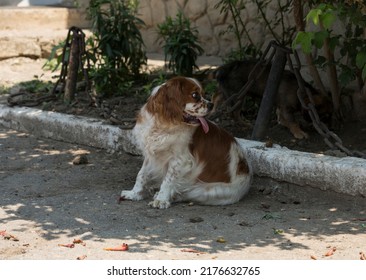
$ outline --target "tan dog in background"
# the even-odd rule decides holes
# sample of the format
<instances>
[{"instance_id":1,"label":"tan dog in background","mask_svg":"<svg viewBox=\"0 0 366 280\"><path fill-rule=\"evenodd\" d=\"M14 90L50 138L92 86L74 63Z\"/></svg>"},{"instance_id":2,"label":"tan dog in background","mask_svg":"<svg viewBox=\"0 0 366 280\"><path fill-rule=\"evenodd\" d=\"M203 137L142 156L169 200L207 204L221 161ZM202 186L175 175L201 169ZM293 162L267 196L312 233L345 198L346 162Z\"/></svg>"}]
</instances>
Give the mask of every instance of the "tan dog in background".
<instances>
[{"instance_id":1,"label":"tan dog in background","mask_svg":"<svg viewBox=\"0 0 366 280\"><path fill-rule=\"evenodd\" d=\"M298 84L295 76L292 72L285 70L283 74L276 99L276 111L278 123L288 128L295 138L299 139L308 138L308 134L302 130L298 122L295 117L295 113L302 112L304 119L309 120L308 112L303 110L297 96ZM224 100L228 98L233 94L238 93L243 86L247 83L250 72L252 71L257 62L256 60L248 60L244 61L236 61L220 66L216 72L216 79L218 83L218 94L215 98ZM306 90L310 91L313 97L316 109L321 119L325 122L329 122L333 111L331 101L329 97L322 95L314 88L310 84L305 83ZM249 91L248 95L252 97L262 98L270 70L271 65L267 65L262 75L257 80ZM308 98L304 102L309 103ZM258 73L262 70L259 67ZM254 77L257 75L254 72ZM242 108L237 109L241 110Z\"/></svg>"}]
</instances>

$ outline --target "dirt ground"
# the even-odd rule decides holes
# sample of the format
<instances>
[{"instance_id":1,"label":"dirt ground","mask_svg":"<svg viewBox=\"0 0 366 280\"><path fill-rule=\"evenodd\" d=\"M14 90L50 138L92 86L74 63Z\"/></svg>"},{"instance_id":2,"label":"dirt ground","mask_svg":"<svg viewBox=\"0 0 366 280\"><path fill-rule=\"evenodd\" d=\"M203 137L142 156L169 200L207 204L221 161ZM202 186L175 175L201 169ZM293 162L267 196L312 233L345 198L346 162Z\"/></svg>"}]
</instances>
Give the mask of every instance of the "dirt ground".
<instances>
[{"instance_id":1,"label":"dirt ground","mask_svg":"<svg viewBox=\"0 0 366 280\"><path fill-rule=\"evenodd\" d=\"M222 207L211 207L180 203L166 210L159 210L148 207L148 201L134 202L126 201L116 204L121 189L131 189L143 159L125 154L110 154L103 150L44 139L38 139L28 134L0 127L0 259L145 259L304 259L343 259L358 260L366 251L366 199L361 197L354 197L281 183L257 177L248 196L238 204ZM0 61L0 85L12 85L20 81L31 80L35 74L42 79L49 79L53 74L41 71L42 61L36 61L25 58L15 58L8 61ZM280 135L279 141L301 145L290 137L284 128L274 131ZM87 154L88 163L74 166L73 159L79 154ZM107 251L103 249L119 246L123 243L129 244L129 250L121 252ZM60 246L70 244L79 239L84 242L71 248ZM308 142L300 144L306 147Z\"/></svg>"},{"instance_id":2,"label":"dirt ground","mask_svg":"<svg viewBox=\"0 0 366 280\"><path fill-rule=\"evenodd\" d=\"M37 138L27 134L0 127L0 192L0 259L75 259L79 258L94 259L246 259L360 259L360 252L366 252L366 202L364 198L341 195L316 189L293 186L257 178L248 196L238 204L222 207L212 207L180 203L166 210L152 209L147 205L149 201L116 203L121 189L130 189L141 164L141 158L123 154L109 154L104 151L72 144ZM72 165L73 159L79 154L87 154L88 164ZM116 252L103 250L109 247L117 247L124 243L129 245L129 251ZM79 239L83 240L83 244L75 244L73 248L61 247Z\"/></svg>"}]
</instances>

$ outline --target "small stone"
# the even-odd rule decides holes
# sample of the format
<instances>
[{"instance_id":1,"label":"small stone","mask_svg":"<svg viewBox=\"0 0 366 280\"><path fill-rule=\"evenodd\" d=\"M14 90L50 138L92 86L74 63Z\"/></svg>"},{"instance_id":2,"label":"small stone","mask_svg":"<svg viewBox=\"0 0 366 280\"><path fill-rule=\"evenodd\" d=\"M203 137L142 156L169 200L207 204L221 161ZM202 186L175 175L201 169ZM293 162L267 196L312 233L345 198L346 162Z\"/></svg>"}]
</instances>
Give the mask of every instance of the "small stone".
<instances>
[{"instance_id":1,"label":"small stone","mask_svg":"<svg viewBox=\"0 0 366 280\"><path fill-rule=\"evenodd\" d=\"M270 205L266 203L262 202L261 205L264 209L269 209L270 207Z\"/></svg>"},{"instance_id":2,"label":"small stone","mask_svg":"<svg viewBox=\"0 0 366 280\"><path fill-rule=\"evenodd\" d=\"M204 219L200 217L192 217L194 218L190 218L189 221L192 223L199 223L204 221Z\"/></svg>"},{"instance_id":3,"label":"small stone","mask_svg":"<svg viewBox=\"0 0 366 280\"><path fill-rule=\"evenodd\" d=\"M72 162L75 165L88 164L88 159L86 155L85 154L83 155L79 155L74 158Z\"/></svg>"},{"instance_id":4,"label":"small stone","mask_svg":"<svg viewBox=\"0 0 366 280\"><path fill-rule=\"evenodd\" d=\"M242 221L237 224L240 226L247 227L251 225L249 223L245 221Z\"/></svg>"},{"instance_id":5,"label":"small stone","mask_svg":"<svg viewBox=\"0 0 366 280\"><path fill-rule=\"evenodd\" d=\"M265 147L270 148L274 147L273 146L273 140L272 139L268 139L265 143Z\"/></svg>"}]
</instances>

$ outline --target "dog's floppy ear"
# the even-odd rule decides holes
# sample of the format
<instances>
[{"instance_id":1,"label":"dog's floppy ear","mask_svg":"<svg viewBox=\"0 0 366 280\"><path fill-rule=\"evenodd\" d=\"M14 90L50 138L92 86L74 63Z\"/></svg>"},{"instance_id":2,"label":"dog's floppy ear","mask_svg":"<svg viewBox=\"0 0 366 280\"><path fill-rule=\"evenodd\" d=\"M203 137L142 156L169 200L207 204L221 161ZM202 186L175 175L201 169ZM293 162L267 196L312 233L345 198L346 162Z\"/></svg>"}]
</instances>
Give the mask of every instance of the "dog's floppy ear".
<instances>
[{"instance_id":1,"label":"dog's floppy ear","mask_svg":"<svg viewBox=\"0 0 366 280\"><path fill-rule=\"evenodd\" d=\"M162 85L156 90L154 90L148 101L147 106L148 111L155 115L161 122L166 123L180 123L183 119L183 110L184 106L182 98L182 93L183 87L181 81L177 79L171 79L166 83Z\"/></svg>"}]
</instances>

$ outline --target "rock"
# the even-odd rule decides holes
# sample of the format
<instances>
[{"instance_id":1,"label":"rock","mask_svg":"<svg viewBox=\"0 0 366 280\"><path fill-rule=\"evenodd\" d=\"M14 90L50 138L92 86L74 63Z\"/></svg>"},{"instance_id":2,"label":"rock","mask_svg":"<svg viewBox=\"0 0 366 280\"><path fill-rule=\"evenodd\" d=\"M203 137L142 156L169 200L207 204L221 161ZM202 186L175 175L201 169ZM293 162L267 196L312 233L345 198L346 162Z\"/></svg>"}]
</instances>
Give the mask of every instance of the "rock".
<instances>
[{"instance_id":1,"label":"rock","mask_svg":"<svg viewBox=\"0 0 366 280\"><path fill-rule=\"evenodd\" d=\"M72 162L75 165L88 164L88 159L86 155L84 153L83 155L79 155L74 158Z\"/></svg>"},{"instance_id":2,"label":"rock","mask_svg":"<svg viewBox=\"0 0 366 280\"><path fill-rule=\"evenodd\" d=\"M199 223L204 221L204 219L200 217L193 217L188 220L192 223Z\"/></svg>"},{"instance_id":3,"label":"rock","mask_svg":"<svg viewBox=\"0 0 366 280\"><path fill-rule=\"evenodd\" d=\"M34 40L22 38L12 38L7 37L3 38L0 38L0 45L2 46L0 49L0 60L16 57L20 56L33 58L37 58L41 57L41 49L40 47Z\"/></svg>"}]
</instances>

